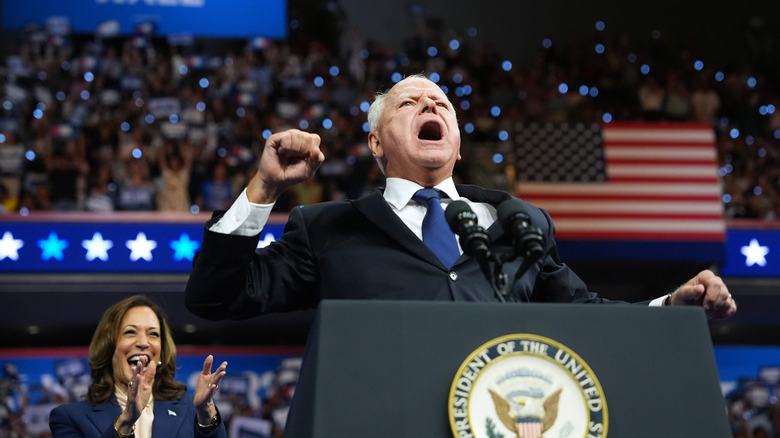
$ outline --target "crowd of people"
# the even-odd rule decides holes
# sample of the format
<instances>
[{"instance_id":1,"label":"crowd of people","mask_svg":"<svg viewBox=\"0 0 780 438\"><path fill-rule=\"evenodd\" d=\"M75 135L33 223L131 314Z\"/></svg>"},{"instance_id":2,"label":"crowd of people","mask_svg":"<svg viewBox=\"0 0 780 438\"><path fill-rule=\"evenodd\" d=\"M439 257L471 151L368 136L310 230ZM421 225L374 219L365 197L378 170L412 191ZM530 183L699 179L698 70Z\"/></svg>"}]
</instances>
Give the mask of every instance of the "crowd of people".
<instances>
[{"instance_id":1,"label":"crowd of people","mask_svg":"<svg viewBox=\"0 0 780 438\"><path fill-rule=\"evenodd\" d=\"M696 50L662 33L644 37L599 30L578 37L576 42L543 41L532 64L512 63L472 30L421 30L410 33L402 51L365 38L353 29L323 36L294 29L287 41L260 40L178 44L153 34L105 38L98 35L68 35L64 38L47 37L45 28L30 28L15 34L2 66L3 95L0 118L0 198L5 211L197 211L219 209L229 205L254 172L256 154L270 134L292 127L320 134L327 159L315 180L295 186L277 203L276 210L330 199L353 198L383 183L367 145L366 109L373 96L407 75L424 72L444 87L458 110L466 159L456 166L456 179L508 189L519 175L513 164L492 162L492 152L512 141L517 122L570 122L603 123L628 120L692 121L712 124L716 132L726 217L776 219L780 213L780 95L776 85L777 69L763 41L752 40L738 61L725 66L698 57Z\"/></svg>"}]
</instances>

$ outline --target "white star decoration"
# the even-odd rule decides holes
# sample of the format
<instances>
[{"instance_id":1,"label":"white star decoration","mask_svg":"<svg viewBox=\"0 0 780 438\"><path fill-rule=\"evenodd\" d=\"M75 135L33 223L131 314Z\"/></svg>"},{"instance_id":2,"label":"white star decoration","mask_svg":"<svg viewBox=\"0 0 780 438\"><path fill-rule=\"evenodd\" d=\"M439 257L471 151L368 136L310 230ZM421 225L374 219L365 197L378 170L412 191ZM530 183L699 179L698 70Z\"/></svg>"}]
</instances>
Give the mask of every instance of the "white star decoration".
<instances>
[{"instance_id":1,"label":"white star decoration","mask_svg":"<svg viewBox=\"0 0 780 438\"><path fill-rule=\"evenodd\" d=\"M151 252L157 247L157 242L152 240L147 240L145 233L139 232L135 240L126 240L126 247L131 250L130 259L132 261L136 261L140 259L143 259L147 261L152 261L152 256Z\"/></svg>"},{"instance_id":2,"label":"white star decoration","mask_svg":"<svg viewBox=\"0 0 780 438\"><path fill-rule=\"evenodd\" d=\"M113 242L109 240L104 240L100 232L95 232L93 235L91 240L83 240L81 243L82 247L88 250L85 257L87 261L92 261L97 258L103 261L108 261L108 256L107 251L113 247Z\"/></svg>"},{"instance_id":3,"label":"white star decoration","mask_svg":"<svg viewBox=\"0 0 780 438\"><path fill-rule=\"evenodd\" d=\"M23 240L19 239L14 239L13 235L10 231L6 231L3 235L2 239L0 239L0 260L7 258L16 261L19 257L18 250L24 246Z\"/></svg>"},{"instance_id":4,"label":"white star decoration","mask_svg":"<svg viewBox=\"0 0 780 438\"><path fill-rule=\"evenodd\" d=\"M745 265L748 267L752 266L756 264L762 267L766 266L767 262L765 257L769 252L769 248L765 246L761 246L757 240L758 239L751 239L750 245L741 247L741 252L746 258Z\"/></svg>"},{"instance_id":5,"label":"white star decoration","mask_svg":"<svg viewBox=\"0 0 780 438\"><path fill-rule=\"evenodd\" d=\"M276 240L272 233L267 233L264 237L263 239L258 242L257 248L262 248L267 247L271 243Z\"/></svg>"}]
</instances>

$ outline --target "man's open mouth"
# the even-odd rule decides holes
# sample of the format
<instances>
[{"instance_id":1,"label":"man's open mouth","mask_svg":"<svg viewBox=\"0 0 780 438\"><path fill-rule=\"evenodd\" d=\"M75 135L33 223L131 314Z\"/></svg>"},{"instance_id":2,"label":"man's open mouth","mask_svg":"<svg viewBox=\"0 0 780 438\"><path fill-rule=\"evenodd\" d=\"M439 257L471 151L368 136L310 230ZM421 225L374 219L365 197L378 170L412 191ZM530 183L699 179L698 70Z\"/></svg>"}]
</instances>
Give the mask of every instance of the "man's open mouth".
<instances>
[{"instance_id":1,"label":"man's open mouth","mask_svg":"<svg viewBox=\"0 0 780 438\"><path fill-rule=\"evenodd\" d=\"M440 124L433 122L427 122L422 126L420 131L417 137L422 140L428 140L437 141L442 139L442 135L441 128Z\"/></svg>"}]
</instances>

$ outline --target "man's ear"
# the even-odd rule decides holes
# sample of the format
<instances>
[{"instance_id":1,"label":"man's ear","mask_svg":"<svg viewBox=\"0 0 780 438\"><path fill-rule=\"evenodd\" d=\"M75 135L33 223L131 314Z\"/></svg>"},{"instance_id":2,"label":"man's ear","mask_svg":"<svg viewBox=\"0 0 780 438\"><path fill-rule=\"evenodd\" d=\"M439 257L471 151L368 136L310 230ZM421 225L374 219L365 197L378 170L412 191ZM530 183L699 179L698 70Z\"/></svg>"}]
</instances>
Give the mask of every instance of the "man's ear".
<instances>
[{"instance_id":1,"label":"man's ear","mask_svg":"<svg viewBox=\"0 0 780 438\"><path fill-rule=\"evenodd\" d=\"M383 151L379 137L376 131L373 131L368 134L368 145L371 150L374 157L377 158L383 158Z\"/></svg>"}]
</instances>

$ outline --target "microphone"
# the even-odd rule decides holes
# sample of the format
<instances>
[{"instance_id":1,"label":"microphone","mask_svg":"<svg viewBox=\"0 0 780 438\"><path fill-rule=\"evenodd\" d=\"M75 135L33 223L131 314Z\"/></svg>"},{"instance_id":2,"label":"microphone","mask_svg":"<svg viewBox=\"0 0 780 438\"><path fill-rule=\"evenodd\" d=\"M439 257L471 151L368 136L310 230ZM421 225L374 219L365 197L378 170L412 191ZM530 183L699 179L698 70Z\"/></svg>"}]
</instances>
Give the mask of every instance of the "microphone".
<instances>
[{"instance_id":1,"label":"microphone","mask_svg":"<svg viewBox=\"0 0 780 438\"><path fill-rule=\"evenodd\" d=\"M458 200L449 204L445 211L445 218L452 231L460 237L459 241L464 252L481 260L487 260L490 256L490 251L488 247L489 237L483 227L479 226L477 222L477 216L466 202Z\"/></svg>"},{"instance_id":2,"label":"microphone","mask_svg":"<svg viewBox=\"0 0 780 438\"><path fill-rule=\"evenodd\" d=\"M521 201L514 198L510 198L499 205L497 209L498 220L499 220L506 233L512 236L513 246L515 253L520 256L529 261L534 261L539 259L544 253L544 238L540 228L532 224L529 215L525 210Z\"/></svg>"}]
</instances>

